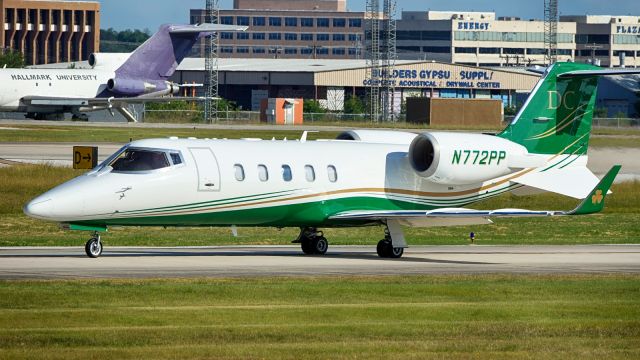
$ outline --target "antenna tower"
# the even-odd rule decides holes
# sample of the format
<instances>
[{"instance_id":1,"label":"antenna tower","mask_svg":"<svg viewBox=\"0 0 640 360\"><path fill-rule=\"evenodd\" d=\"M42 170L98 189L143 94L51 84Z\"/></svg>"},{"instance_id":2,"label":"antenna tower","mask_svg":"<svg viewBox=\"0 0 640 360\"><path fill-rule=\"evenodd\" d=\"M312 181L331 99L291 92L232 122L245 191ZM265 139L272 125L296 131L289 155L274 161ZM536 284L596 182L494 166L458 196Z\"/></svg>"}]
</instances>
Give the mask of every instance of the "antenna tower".
<instances>
[{"instance_id":1,"label":"antenna tower","mask_svg":"<svg viewBox=\"0 0 640 360\"><path fill-rule=\"evenodd\" d=\"M206 121L212 123L218 121L218 73L219 69L218 64L218 54L219 36L217 32L213 32L206 40L205 57L205 88L206 90L204 115ZM205 23L214 24L219 24L219 0L206 0L206 6Z\"/></svg>"},{"instance_id":2,"label":"antenna tower","mask_svg":"<svg viewBox=\"0 0 640 360\"><path fill-rule=\"evenodd\" d=\"M551 65L557 62L557 48L558 42L557 38L558 34L558 0L544 0L544 25L545 35L544 37L546 53L545 58L546 65Z\"/></svg>"},{"instance_id":3,"label":"antenna tower","mask_svg":"<svg viewBox=\"0 0 640 360\"><path fill-rule=\"evenodd\" d=\"M385 24L384 39L385 42L382 62L383 72L385 81L382 86L382 121L394 121L395 114L394 103L395 88L392 75L397 57L396 46L396 22L395 18L396 8L396 0L384 0L383 11L383 19Z\"/></svg>"},{"instance_id":4,"label":"antenna tower","mask_svg":"<svg viewBox=\"0 0 640 360\"><path fill-rule=\"evenodd\" d=\"M381 71L380 30L380 22L379 17L380 15L379 0L367 0L366 5L366 11L365 18L367 23L365 33L366 48L367 74L366 78L371 82L367 88L368 114L373 122L378 122L380 119L381 104L380 99L380 81L382 80Z\"/></svg>"}]
</instances>

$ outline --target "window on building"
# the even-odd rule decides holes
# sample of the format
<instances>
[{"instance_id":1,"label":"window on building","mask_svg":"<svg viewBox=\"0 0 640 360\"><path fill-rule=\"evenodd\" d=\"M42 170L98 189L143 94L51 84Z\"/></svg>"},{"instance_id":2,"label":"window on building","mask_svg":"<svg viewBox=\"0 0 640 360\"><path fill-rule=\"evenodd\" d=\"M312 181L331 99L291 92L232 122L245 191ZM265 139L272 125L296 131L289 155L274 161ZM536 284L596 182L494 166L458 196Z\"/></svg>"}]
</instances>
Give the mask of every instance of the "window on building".
<instances>
[{"instance_id":1,"label":"window on building","mask_svg":"<svg viewBox=\"0 0 640 360\"><path fill-rule=\"evenodd\" d=\"M249 49L250 48L242 46L244 47L237 47L236 49L236 53L240 53L244 54L249 53Z\"/></svg>"},{"instance_id":2,"label":"window on building","mask_svg":"<svg viewBox=\"0 0 640 360\"><path fill-rule=\"evenodd\" d=\"M397 33L397 40L401 41L410 40L421 40L421 31L408 31L398 30Z\"/></svg>"},{"instance_id":3,"label":"window on building","mask_svg":"<svg viewBox=\"0 0 640 360\"><path fill-rule=\"evenodd\" d=\"M266 21L265 17L253 17L253 26L264 26L266 25Z\"/></svg>"},{"instance_id":4,"label":"window on building","mask_svg":"<svg viewBox=\"0 0 640 360\"><path fill-rule=\"evenodd\" d=\"M252 49L254 54L264 54L266 53L266 49L262 47L255 47Z\"/></svg>"},{"instance_id":5,"label":"window on building","mask_svg":"<svg viewBox=\"0 0 640 360\"><path fill-rule=\"evenodd\" d=\"M332 165L330 165L327 167L328 177L329 181L334 183L337 182L338 178L336 167Z\"/></svg>"},{"instance_id":6,"label":"window on building","mask_svg":"<svg viewBox=\"0 0 640 360\"><path fill-rule=\"evenodd\" d=\"M447 31L421 31L421 40L426 40L439 41L437 40L446 41L450 41L451 39L451 32Z\"/></svg>"},{"instance_id":7,"label":"window on building","mask_svg":"<svg viewBox=\"0 0 640 360\"><path fill-rule=\"evenodd\" d=\"M334 42L335 41L345 41L346 39L346 38L345 34L333 34L332 38Z\"/></svg>"},{"instance_id":8,"label":"window on building","mask_svg":"<svg viewBox=\"0 0 640 360\"><path fill-rule=\"evenodd\" d=\"M600 56L604 57L609 56L610 53L609 50L595 50L595 56Z\"/></svg>"},{"instance_id":9,"label":"window on building","mask_svg":"<svg viewBox=\"0 0 640 360\"><path fill-rule=\"evenodd\" d=\"M301 17L300 22L301 27L312 27L314 26L313 22L314 24L313 18L302 18Z\"/></svg>"},{"instance_id":10,"label":"window on building","mask_svg":"<svg viewBox=\"0 0 640 360\"><path fill-rule=\"evenodd\" d=\"M613 56L618 57L624 54L624 56L629 57L633 57L634 55L634 51L629 51L615 50L617 51L613 51Z\"/></svg>"},{"instance_id":11,"label":"window on building","mask_svg":"<svg viewBox=\"0 0 640 360\"><path fill-rule=\"evenodd\" d=\"M220 34L220 38L223 39L229 40L233 39L233 33L231 32L221 32Z\"/></svg>"},{"instance_id":12,"label":"window on building","mask_svg":"<svg viewBox=\"0 0 640 360\"><path fill-rule=\"evenodd\" d=\"M500 48L479 48L479 53L482 54L500 54Z\"/></svg>"},{"instance_id":13,"label":"window on building","mask_svg":"<svg viewBox=\"0 0 640 360\"><path fill-rule=\"evenodd\" d=\"M285 33L285 37L284 35L285 40L290 41L297 41L298 39L298 34L296 33Z\"/></svg>"},{"instance_id":14,"label":"window on building","mask_svg":"<svg viewBox=\"0 0 640 360\"><path fill-rule=\"evenodd\" d=\"M265 33L253 33L252 35L252 39L255 40L265 40Z\"/></svg>"},{"instance_id":15,"label":"window on building","mask_svg":"<svg viewBox=\"0 0 640 360\"><path fill-rule=\"evenodd\" d=\"M320 47L316 48L316 54L319 55L328 55L329 53L328 49L326 48L325 48Z\"/></svg>"},{"instance_id":16,"label":"window on building","mask_svg":"<svg viewBox=\"0 0 640 360\"><path fill-rule=\"evenodd\" d=\"M220 19L220 24L229 25L233 25L233 16L221 16Z\"/></svg>"},{"instance_id":17,"label":"window on building","mask_svg":"<svg viewBox=\"0 0 640 360\"><path fill-rule=\"evenodd\" d=\"M333 21L333 27L346 27L346 19L344 18L334 18Z\"/></svg>"},{"instance_id":18,"label":"window on building","mask_svg":"<svg viewBox=\"0 0 640 360\"><path fill-rule=\"evenodd\" d=\"M471 54L475 54L476 52L476 48L474 47L455 47L455 53Z\"/></svg>"},{"instance_id":19,"label":"window on building","mask_svg":"<svg viewBox=\"0 0 640 360\"><path fill-rule=\"evenodd\" d=\"M608 34L579 34L577 35L576 36L576 43L581 44L609 44L610 39Z\"/></svg>"},{"instance_id":20,"label":"window on building","mask_svg":"<svg viewBox=\"0 0 640 360\"><path fill-rule=\"evenodd\" d=\"M449 53L451 52L451 48L450 47L440 46L426 46L428 47L423 47L423 51L429 53Z\"/></svg>"},{"instance_id":21,"label":"window on building","mask_svg":"<svg viewBox=\"0 0 640 360\"><path fill-rule=\"evenodd\" d=\"M317 27L329 27L329 24L330 22L328 18L317 18L316 21Z\"/></svg>"},{"instance_id":22,"label":"window on building","mask_svg":"<svg viewBox=\"0 0 640 360\"><path fill-rule=\"evenodd\" d=\"M309 55L313 53L313 52L312 48L301 48L300 50L300 54L305 55Z\"/></svg>"},{"instance_id":23,"label":"window on building","mask_svg":"<svg viewBox=\"0 0 640 360\"><path fill-rule=\"evenodd\" d=\"M221 46L220 48L220 52L223 53L233 53L233 47L229 46Z\"/></svg>"},{"instance_id":24,"label":"window on building","mask_svg":"<svg viewBox=\"0 0 640 360\"><path fill-rule=\"evenodd\" d=\"M236 20L236 24L240 26L249 26L250 24L250 20L248 16L237 16Z\"/></svg>"},{"instance_id":25,"label":"window on building","mask_svg":"<svg viewBox=\"0 0 640 360\"><path fill-rule=\"evenodd\" d=\"M361 41L361 34L349 34L348 36L348 40L352 42L356 42Z\"/></svg>"},{"instance_id":26,"label":"window on building","mask_svg":"<svg viewBox=\"0 0 640 360\"><path fill-rule=\"evenodd\" d=\"M362 19L355 19L351 18L353 19L349 19L349 27L354 28L361 28L362 26Z\"/></svg>"},{"instance_id":27,"label":"window on building","mask_svg":"<svg viewBox=\"0 0 640 360\"><path fill-rule=\"evenodd\" d=\"M419 46L397 46L397 48L399 51L406 52L419 52L421 51L421 47Z\"/></svg>"},{"instance_id":28,"label":"window on building","mask_svg":"<svg viewBox=\"0 0 640 360\"><path fill-rule=\"evenodd\" d=\"M298 18L294 17L286 17L285 20L285 26L290 27L297 27L298 25Z\"/></svg>"},{"instance_id":29,"label":"window on building","mask_svg":"<svg viewBox=\"0 0 640 360\"><path fill-rule=\"evenodd\" d=\"M282 175L283 179L285 182L289 182L292 181L292 171L290 166L288 165L282 165Z\"/></svg>"},{"instance_id":30,"label":"window on building","mask_svg":"<svg viewBox=\"0 0 640 360\"><path fill-rule=\"evenodd\" d=\"M272 26L277 27L282 26L282 18L278 17L269 17L269 26Z\"/></svg>"},{"instance_id":31,"label":"window on building","mask_svg":"<svg viewBox=\"0 0 640 360\"><path fill-rule=\"evenodd\" d=\"M305 176L307 181L310 182L314 182L316 178L314 167L311 165L306 165L305 168Z\"/></svg>"},{"instance_id":32,"label":"window on building","mask_svg":"<svg viewBox=\"0 0 640 360\"><path fill-rule=\"evenodd\" d=\"M238 181L244 181L245 179L245 174L243 166L239 164L235 164L234 167L235 179Z\"/></svg>"},{"instance_id":33,"label":"window on building","mask_svg":"<svg viewBox=\"0 0 640 360\"><path fill-rule=\"evenodd\" d=\"M269 40L281 40L281 33L269 33Z\"/></svg>"},{"instance_id":34,"label":"window on building","mask_svg":"<svg viewBox=\"0 0 640 360\"><path fill-rule=\"evenodd\" d=\"M313 41L313 34L309 33L303 33L301 34L300 35L300 40L303 41Z\"/></svg>"},{"instance_id":35,"label":"window on building","mask_svg":"<svg viewBox=\"0 0 640 360\"><path fill-rule=\"evenodd\" d=\"M570 49L557 49L557 54L559 55L563 55L572 56L572 50Z\"/></svg>"},{"instance_id":36,"label":"window on building","mask_svg":"<svg viewBox=\"0 0 640 360\"><path fill-rule=\"evenodd\" d=\"M258 165L258 174L260 181L265 182L269 180L268 170L266 166L261 164L262 165Z\"/></svg>"},{"instance_id":37,"label":"window on building","mask_svg":"<svg viewBox=\"0 0 640 360\"><path fill-rule=\"evenodd\" d=\"M332 50L332 54L335 55L345 55L346 53L346 49L344 48L333 48Z\"/></svg>"},{"instance_id":38,"label":"window on building","mask_svg":"<svg viewBox=\"0 0 640 360\"><path fill-rule=\"evenodd\" d=\"M348 54L352 56L356 56L360 55L360 52L358 48L349 48L348 50Z\"/></svg>"},{"instance_id":39,"label":"window on building","mask_svg":"<svg viewBox=\"0 0 640 360\"><path fill-rule=\"evenodd\" d=\"M285 48L284 52L288 55L296 55L298 53L298 49L296 48Z\"/></svg>"},{"instance_id":40,"label":"window on building","mask_svg":"<svg viewBox=\"0 0 640 360\"><path fill-rule=\"evenodd\" d=\"M248 40L249 38L249 33L243 32L239 32L236 34L236 38L239 40Z\"/></svg>"},{"instance_id":41,"label":"window on building","mask_svg":"<svg viewBox=\"0 0 640 360\"><path fill-rule=\"evenodd\" d=\"M320 34L316 34L316 40L319 41L329 41L329 34L319 33Z\"/></svg>"},{"instance_id":42,"label":"window on building","mask_svg":"<svg viewBox=\"0 0 640 360\"><path fill-rule=\"evenodd\" d=\"M546 49L535 48L533 49L526 49L526 53L530 55L545 55L546 53Z\"/></svg>"},{"instance_id":43,"label":"window on building","mask_svg":"<svg viewBox=\"0 0 640 360\"><path fill-rule=\"evenodd\" d=\"M503 51L504 54L515 55L524 55L525 49L521 48L504 48Z\"/></svg>"}]
</instances>

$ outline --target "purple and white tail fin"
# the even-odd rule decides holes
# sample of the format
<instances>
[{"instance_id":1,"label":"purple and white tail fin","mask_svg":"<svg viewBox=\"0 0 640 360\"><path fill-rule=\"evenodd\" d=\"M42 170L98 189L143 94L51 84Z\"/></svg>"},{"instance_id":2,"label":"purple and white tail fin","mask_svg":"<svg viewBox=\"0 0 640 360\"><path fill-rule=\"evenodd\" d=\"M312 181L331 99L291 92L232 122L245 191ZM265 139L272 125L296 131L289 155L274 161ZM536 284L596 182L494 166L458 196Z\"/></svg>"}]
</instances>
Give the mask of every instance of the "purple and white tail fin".
<instances>
[{"instance_id":1,"label":"purple and white tail fin","mask_svg":"<svg viewBox=\"0 0 640 360\"><path fill-rule=\"evenodd\" d=\"M174 73L178 66L189 53L198 40L214 32L225 31L244 31L247 27L228 25L207 24L189 25L175 25L167 24L161 26L159 30L150 38L133 52L126 62L115 71L116 75L114 79L109 80L108 90L119 95L136 96L163 90L168 80Z\"/></svg>"}]
</instances>

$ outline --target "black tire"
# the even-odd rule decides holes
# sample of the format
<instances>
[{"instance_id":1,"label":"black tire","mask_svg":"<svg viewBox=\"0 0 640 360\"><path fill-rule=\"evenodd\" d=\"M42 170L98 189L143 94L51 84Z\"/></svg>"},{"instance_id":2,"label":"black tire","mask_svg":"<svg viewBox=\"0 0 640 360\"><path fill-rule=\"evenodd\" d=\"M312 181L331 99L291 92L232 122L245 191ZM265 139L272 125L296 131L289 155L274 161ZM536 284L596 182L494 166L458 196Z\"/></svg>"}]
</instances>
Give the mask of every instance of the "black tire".
<instances>
[{"instance_id":1,"label":"black tire","mask_svg":"<svg viewBox=\"0 0 640 360\"><path fill-rule=\"evenodd\" d=\"M327 253L328 247L328 242L326 238L321 236L312 240L314 254L323 255Z\"/></svg>"},{"instance_id":2,"label":"black tire","mask_svg":"<svg viewBox=\"0 0 640 360\"><path fill-rule=\"evenodd\" d=\"M396 259L402 257L404 250L403 248L393 248L391 241L384 239L379 242L377 246L377 252L380 258L392 258Z\"/></svg>"},{"instance_id":3,"label":"black tire","mask_svg":"<svg viewBox=\"0 0 640 360\"><path fill-rule=\"evenodd\" d=\"M313 243L308 239L303 239L301 242L301 248L304 254L309 255L310 255L314 254Z\"/></svg>"},{"instance_id":4,"label":"black tire","mask_svg":"<svg viewBox=\"0 0 640 360\"><path fill-rule=\"evenodd\" d=\"M87 256L91 258L97 258L101 255L103 250L103 246L99 238L91 238L85 245L85 251Z\"/></svg>"}]
</instances>

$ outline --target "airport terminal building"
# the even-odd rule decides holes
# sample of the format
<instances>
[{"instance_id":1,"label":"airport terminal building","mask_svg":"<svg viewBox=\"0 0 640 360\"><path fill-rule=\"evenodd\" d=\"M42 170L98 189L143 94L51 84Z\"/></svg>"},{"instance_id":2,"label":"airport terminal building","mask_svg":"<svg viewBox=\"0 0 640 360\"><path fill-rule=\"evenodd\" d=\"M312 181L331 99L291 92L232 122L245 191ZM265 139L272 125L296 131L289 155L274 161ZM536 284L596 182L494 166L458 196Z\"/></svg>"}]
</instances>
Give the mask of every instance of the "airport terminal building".
<instances>
[{"instance_id":1,"label":"airport terminal building","mask_svg":"<svg viewBox=\"0 0 640 360\"><path fill-rule=\"evenodd\" d=\"M53 1L31 0L0 0L0 14L5 31L0 32L0 49L12 49L23 53L26 65L32 65L79 61L88 59L90 54L99 50L100 28L100 3L96 1Z\"/></svg>"},{"instance_id":2,"label":"airport terminal building","mask_svg":"<svg viewBox=\"0 0 640 360\"><path fill-rule=\"evenodd\" d=\"M517 99L522 99L532 90L539 78L538 74L506 68L487 68L430 61L398 61L390 76L375 73L369 77L365 60L277 59L221 59L219 65L220 70L219 83L220 95L226 99L233 101L246 110L258 110L262 99L271 97L317 99L327 109L337 111L343 110L345 100L353 95L364 97L368 85L373 81L391 80L396 88L393 98L396 112L400 112L401 103L405 98L418 96L450 98L481 98L502 100L505 105L513 104ZM178 69L172 80L182 84L204 84L204 58L186 58Z\"/></svg>"}]
</instances>

